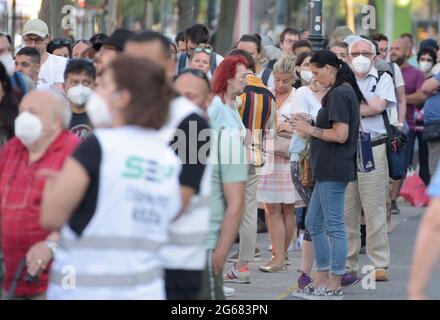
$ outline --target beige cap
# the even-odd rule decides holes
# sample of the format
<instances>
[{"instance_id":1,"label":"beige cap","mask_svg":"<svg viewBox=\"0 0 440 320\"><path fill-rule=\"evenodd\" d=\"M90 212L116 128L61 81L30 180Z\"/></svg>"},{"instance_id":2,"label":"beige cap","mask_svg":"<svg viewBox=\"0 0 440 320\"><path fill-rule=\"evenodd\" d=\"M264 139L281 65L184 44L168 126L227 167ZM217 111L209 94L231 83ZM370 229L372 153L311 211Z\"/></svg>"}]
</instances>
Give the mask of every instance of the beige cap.
<instances>
[{"instance_id":1,"label":"beige cap","mask_svg":"<svg viewBox=\"0 0 440 320\"><path fill-rule=\"evenodd\" d=\"M47 36L49 32L47 24L43 21L39 19L34 19L26 22L23 28L23 36L33 34L43 38Z\"/></svg>"}]
</instances>

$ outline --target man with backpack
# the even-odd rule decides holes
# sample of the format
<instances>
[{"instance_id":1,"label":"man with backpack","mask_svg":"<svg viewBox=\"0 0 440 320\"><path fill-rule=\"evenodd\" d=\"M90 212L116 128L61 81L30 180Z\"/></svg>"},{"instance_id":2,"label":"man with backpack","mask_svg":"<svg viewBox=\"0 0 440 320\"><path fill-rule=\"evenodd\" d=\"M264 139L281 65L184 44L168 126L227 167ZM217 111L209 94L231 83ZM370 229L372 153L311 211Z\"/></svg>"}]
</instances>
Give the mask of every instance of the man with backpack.
<instances>
[{"instance_id":1,"label":"man with backpack","mask_svg":"<svg viewBox=\"0 0 440 320\"><path fill-rule=\"evenodd\" d=\"M202 45L210 44L210 37L208 28L204 25L200 24L196 24L188 28L185 32L185 37L186 53L181 53L178 57L177 64L176 75L180 75L183 71L189 67L189 63L192 55L195 49ZM208 77L212 77L218 65L222 62L224 58L214 51L211 57L211 68Z\"/></svg>"}]
</instances>

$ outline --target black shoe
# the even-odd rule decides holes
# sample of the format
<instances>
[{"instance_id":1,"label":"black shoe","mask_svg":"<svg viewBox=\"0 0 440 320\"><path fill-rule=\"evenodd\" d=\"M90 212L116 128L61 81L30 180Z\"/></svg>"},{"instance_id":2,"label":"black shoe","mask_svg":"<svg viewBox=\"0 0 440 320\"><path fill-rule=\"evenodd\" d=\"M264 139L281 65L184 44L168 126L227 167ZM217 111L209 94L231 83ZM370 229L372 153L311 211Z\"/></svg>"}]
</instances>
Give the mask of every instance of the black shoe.
<instances>
[{"instance_id":1,"label":"black shoe","mask_svg":"<svg viewBox=\"0 0 440 320\"><path fill-rule=\"evenodd\" d=\"M366 247L365 246L361 247L361 248L359 252L360 255L366 255L367 254L366 249Z\"/></svg>"},{"instance_id":2,"label":"black shoe","mask_svg":"<svg viewBox=\"0 0 440 320\"><path fill-rule=\"evenodd\" d=\"M392 203L390 211L391 215L399 215L401 212L397 205L397 203Z\"/></svg>"}]
</instances>

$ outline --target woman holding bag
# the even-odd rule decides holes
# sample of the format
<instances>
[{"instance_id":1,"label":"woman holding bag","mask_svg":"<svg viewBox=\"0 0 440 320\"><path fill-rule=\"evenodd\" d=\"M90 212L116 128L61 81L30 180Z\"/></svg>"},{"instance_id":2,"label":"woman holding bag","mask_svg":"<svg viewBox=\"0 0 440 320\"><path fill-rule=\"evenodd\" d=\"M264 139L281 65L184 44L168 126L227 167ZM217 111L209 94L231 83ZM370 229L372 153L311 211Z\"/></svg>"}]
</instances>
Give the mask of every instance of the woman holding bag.
<instances>
[{"instance_id":1,"label":"woman holding bag","mask_svg":"<svg viewBox=\"0 0 440 320\"><path fill-rule=\"evenodd\" d=\"M301 200L301 198L295 189L290 176L290 164L288 152L288 147L293 131L289 123L294 107L292 103L295 94L295 90L292 86L294 81L295 67L295 57L285 55L274 65L275 89L275 96L277 101L278 111L278 123L276 136L274 141L275 145L271 153L267 155L266 163L262 170L258 185L257 194L257 201L263 203L266 211L269 217L269 231L273 247L273 257L271 261L265 265L260 267L261 271L270 273L287 271L286 254L294 234L295 224L295 204Z\"/></svg>"}]
</instances>

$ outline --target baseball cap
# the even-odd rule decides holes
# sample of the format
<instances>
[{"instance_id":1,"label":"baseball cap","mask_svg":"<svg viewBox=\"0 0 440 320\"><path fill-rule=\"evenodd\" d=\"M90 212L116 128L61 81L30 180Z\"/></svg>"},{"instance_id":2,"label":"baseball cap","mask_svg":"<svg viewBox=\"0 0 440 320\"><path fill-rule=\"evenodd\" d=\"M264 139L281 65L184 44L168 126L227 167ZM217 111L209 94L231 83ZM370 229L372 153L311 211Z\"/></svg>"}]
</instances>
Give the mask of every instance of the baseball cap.
<instances>
[{"instance_id":1,"label":"baseball cap","mask_svg":"<svg viewBox=\"0 0 440 320\"><path fill-rule=\"evenodd\" d=\"M24 36L32 34L36 35L42 38L46 37L49 34L49 30L47 24L43 21L39 19L34 19L26 22L23 28L23 33L22 35Z\"/></svg>"},{"instance_id":2,"label":"baseball cap","mask_svg":"<svg viewBox=\"0 0 440 320\"><path fill-rule=\"evenodd\" d=\"M123 51L124 47L125 44L130 37L134 35L134 32L129 31L124 29L116 29L111 36L98 42L97 44L104 45L106 45L114 47L119 51Z\"/></svg>"}]
</instances>

